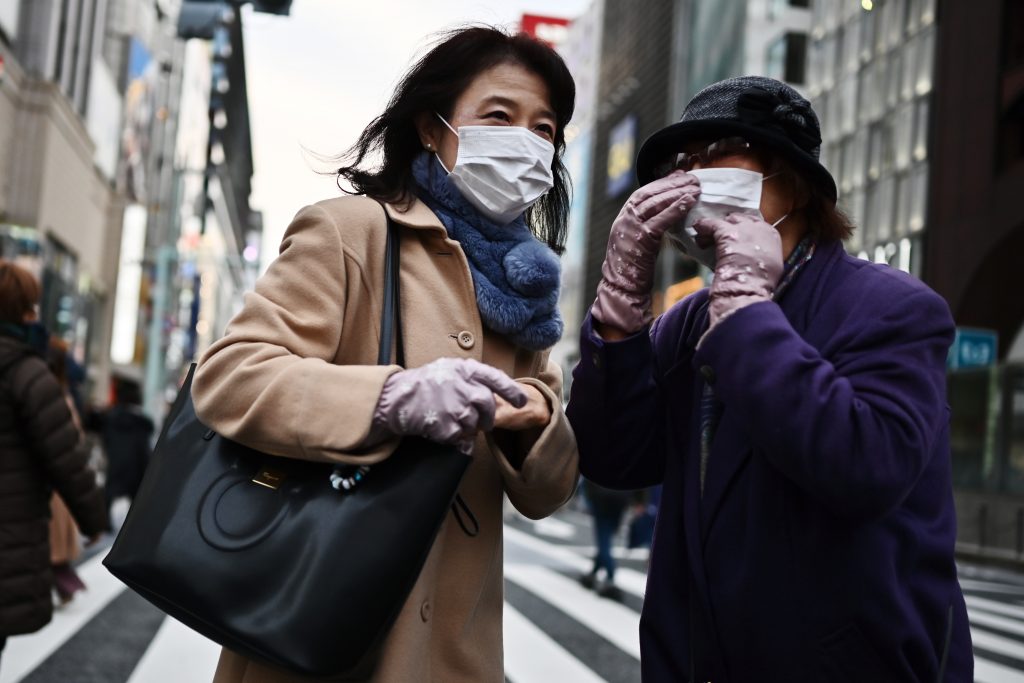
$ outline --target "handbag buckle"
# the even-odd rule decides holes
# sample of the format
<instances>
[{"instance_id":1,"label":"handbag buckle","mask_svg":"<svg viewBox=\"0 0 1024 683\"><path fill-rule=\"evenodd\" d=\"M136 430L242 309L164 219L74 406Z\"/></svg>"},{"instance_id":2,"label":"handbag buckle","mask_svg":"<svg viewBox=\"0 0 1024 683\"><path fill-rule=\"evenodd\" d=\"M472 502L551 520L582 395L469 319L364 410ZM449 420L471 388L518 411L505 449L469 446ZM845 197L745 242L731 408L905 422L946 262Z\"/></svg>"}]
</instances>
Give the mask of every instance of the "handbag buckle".
<instances>
[{"instance_id":1,"label":"handbag buckle","mask_svg":"<svg viewBox=\"0 0 1024 683\"><path fill-rule=\"evenodd\" d=\"M268 488L272 490L277 490L285 479L286 475L284 471L270 467L264 467L251 479L252 483Z\"/></svg>"}]
</instances>

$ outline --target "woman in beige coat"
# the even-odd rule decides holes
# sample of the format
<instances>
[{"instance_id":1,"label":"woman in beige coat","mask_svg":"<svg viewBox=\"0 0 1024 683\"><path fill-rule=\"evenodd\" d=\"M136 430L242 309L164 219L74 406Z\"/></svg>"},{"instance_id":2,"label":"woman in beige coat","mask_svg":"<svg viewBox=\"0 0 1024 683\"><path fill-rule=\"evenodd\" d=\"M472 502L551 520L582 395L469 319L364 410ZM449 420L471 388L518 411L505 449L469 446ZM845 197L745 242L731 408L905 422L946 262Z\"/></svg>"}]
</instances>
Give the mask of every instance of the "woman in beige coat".
<instances>
[{"instance_id":1,"label":"woman in beige coat","mask_svg":"<svg viewBox=\"0 0 1024 683\"><path fill-rule=\"evenodd\" d=\"M367 128L339 173L361 196L327 200L301 210L285 234L279 256L246 299L244 307L202 359L194 379L193 398L199 418L226 437L280 456L353 464L372 464L388 457L407 433L461 446L473 459L459 492L479 522L479 535L471 537L448 515L419 578L384 644L373 682L487 683L503 681L502 618L502 492L531 519L549 515L571 496L577 476L577 445L561 408L561 371L547 357L563 328L557 309L558 259L565 237L568 197L563 132L573 109L574 85L558 54L531 38L487 28L454 31L409 70L384 113ZM399 226L401 250L401 317L406 368L377 365L387 214ZM305 680L224 650L215 678L216 683L279 683ZM369 170L362 164L369 152L381 152L381 165Z\"/></svg>"}]
</instances>

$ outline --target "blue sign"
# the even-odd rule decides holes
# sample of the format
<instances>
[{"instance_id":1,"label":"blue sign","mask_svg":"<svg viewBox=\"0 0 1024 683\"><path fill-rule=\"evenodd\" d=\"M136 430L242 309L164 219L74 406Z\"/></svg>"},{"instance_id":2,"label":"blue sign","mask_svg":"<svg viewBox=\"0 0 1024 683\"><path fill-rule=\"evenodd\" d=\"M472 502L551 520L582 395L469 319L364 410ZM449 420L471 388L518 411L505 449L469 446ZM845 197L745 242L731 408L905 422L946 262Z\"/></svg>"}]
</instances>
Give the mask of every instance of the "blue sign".
<instances>
[{"instance_id":1,"label":"blue sign","mask_svg":"<svg viewBox=\"0 0 1024 683\"><path fill-rule=\"evenodd\" d=\"M987 367L995 364L997 359L998 345L998 334L992 330L958 327L947 360L947 367L952 370Z\"/></svg>"},{"instance_id":2,"label":"blue sign","mask_svg":"<svg viewBox=\"0 0 1024 683\"><path fill-rule=\"evenodd\" d=\"M636 149L636 135L637 121L635 115L628 115L611 130L609 137L606 192L608 197L614 197L632 186L634 182L633 172Z\"/></svg>"}]
</instances>

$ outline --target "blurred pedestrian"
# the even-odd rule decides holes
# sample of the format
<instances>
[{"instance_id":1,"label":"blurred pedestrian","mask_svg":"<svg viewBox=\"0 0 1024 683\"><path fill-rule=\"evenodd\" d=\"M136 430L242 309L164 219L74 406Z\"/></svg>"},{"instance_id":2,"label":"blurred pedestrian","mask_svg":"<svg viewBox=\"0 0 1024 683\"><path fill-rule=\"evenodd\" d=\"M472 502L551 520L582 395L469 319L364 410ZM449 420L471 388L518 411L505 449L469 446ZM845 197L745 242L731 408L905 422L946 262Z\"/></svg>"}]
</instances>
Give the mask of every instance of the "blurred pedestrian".
<instances>
[{"instance_id":1,"label":"blurred pedestrian","mask_svg":"<svg viewBox=\"0 0 1024 683\"><path fill-rule=\"evenodd\" d=\"M956 522L951 482L945 363L954 328L947 304L921 282L898 270L849 256L842 245L854 228L836 206L836 183L818 160L821 141L818 119L807 100L781 81L743 76L713 84L695 95L678 123L653 134L639 151L637 166L641 184L612 225L597 296L581 332L581 352L568 411L580 444L582 473L604 486L629 488L664 484L642 618L641 659L644 681L971 681L973 665L969 624L954 561ZM664 234L715 271L711 287L691 295L651 324L649 309L655 262Z\"/></svg>"},{"instance_id":2,"label":"blurred pedestrian","mask_svg":"<svg viewBox=\"0 0 1024 683\"><path fill-rule=\"evenodd\" d=\"M89 428L99 432L107 461L107 468L105 484L108 517L117 498L134 499L142 480L151 454L154 423L143 411L141 389L137 382L128 378L116 378L114 404L105 411L93 415L89 421Z\"/></svg>"},{"instance_id":3,"label":"blurred pedestrian","mask_svg":"<svg viewBox=\"0 0 1024 683\"><path fill-rule=\"evenodd\" d=\"M382 647L374 681L502 682L502 491L519 511L534 519L549 515L571 496L577 477L577 448L561 407L561 372L547 357L563 330L558 311L559 261L567 230L568 180L562 161L565 128L573 111L574 83L561 58L550 47L525 35L476 26L447 33L403 78L384 112L368 126L337 173L359 196L326 200L299 212L286 233L278 256L221 338L202 358L193 382L193 402L201 421L230 439L285 457L370 465L390 456L405 434L460 446L473 457L459 492L479 522L475 538L455 524L445 523L422 572ZM398 227L401 241L401 322L407 368L376 365L388 214ZM216 682L301 680L225 650L216 675Z\"/></svg>"},{"instance_id":4,"label":"blurred pedestrian","mask_svg":"<svg viewBox=\"0 0 1024 683\"><path fill-rule=\"evenodd\" d=\"M621 589L613 582L617 564L612 552L614 537L621 527L625 512L632 499L632 492L606 489L584 478L581 488L593 521L596 548L593 567L589 573L580 576L580 583L589 589L596 589L598 594L609 599L618 600L622 598ZM599 583L602 570L604 574L604 581Z\"/></svg>"},{"instance_id":5,"label":"blurred pedestrian","mask_svg":"<svg viewBox=\"0 0 1024 683\"><path fill-rule=\"evenodd\" d=\"M54 580L54 587L61 605L66 604L72 600L75 593L84 590L86 586L73 567L73 562L79 557L81 550L80 532L69 510L57 492L53 492L50 502L50 520L49 529L51 564ZM65 341L55 336L50 336L48 347L47 364L60 386L76 429L81 432L82 426L79 415L70 391L70 382L68 370L69 346Z\"/></svg>"},{"instance_id":6,"label":"blurred pedestrian","mask_svg":"<svg viewBox=\"0 0 1024 683\"><path fill-rule=\"evenodd\" d=\"M94 473L87 468L88 448L74 422L59 384L45 363L46 341L39 331L36 310L41 293L39 283L26 269L0 259L0 650L8 636L34 632L50 622L53 606L48 527L51 491L56 488L82 530L95 541L106 528L102 490L97 486Z\"/></svg>"},{"instance_id":7,"label":"blurred pedestrian","mask_svg":"<svg viewBox=\"0 0 1024 683\"><path fill-rule=\"evenodd\" d=\"M643 492L642 499L634 505L630 519L627 544L627 549L650 548L652 544L654 530L661 494L662 487L658 485Z\"/></svg>"}]
</instances>

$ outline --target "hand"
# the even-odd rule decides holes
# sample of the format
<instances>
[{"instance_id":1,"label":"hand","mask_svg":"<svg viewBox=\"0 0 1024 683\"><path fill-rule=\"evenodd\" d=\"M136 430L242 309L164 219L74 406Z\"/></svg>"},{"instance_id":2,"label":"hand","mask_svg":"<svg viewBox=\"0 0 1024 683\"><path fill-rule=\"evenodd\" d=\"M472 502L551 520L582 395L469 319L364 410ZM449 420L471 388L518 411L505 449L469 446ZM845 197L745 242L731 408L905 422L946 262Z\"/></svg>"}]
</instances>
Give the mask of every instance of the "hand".
<instances>
[{"instance_id":1,"label":"hand","mask_svg":"<svg viewBox=\"0 0 1024 683\"><path fill-rule=\"evenodd\" d=\"M551 409L546 397L534 386L527 384L519 384L527 396L527 402L521 407L517 408L498 396L495 397L497 407L494 420L494 428L518 431L547 426L551 419Z\"/></svg>"},{"instance_id":2,"label":"hand","mask_svg":"<svg viewBox=\"0 0 1024 683\"><path fill-rule=\"evenodd\" d=\"M779 232L759 216L742 213L732 213L723 218L708 218L697 221L693 226L699 236L715 241L716 253L715 276L711 286L709 311L710 329L734 312L750 304L771 300L783 271L782 241Z\"/></svg>"},{"instance_id":3,"label":"hand","mask_svg":"<svg viewBox=\"0 0 1024 683\"><path fill-rule=\"evenodd\" d=\"M591 310L594 320L627 333L633 333L643 328L653 317L650 310L655 264L665 230L682 221L700 196L699 180L691 174L678 170L665 177L641 187L632 194L612 225L596 300Z\"/></svg>"},{"instance_id":4,"label":"hand","mask_svg":"<svg viewBox=\"0 0 1024 683\"><path fill-rule=\"evenodd\" d=\"M387 379L375 410L373 426L385 429L395 435L411 435L420 436L439 443L456 444L466 453L470 450L477 431L491 429L494 424L496 407L495 394L517 408L527 404L527 396L522 387L500 370L470 359L443 358L418 368L398 372Z\"/></svg>"}]
</instances>

